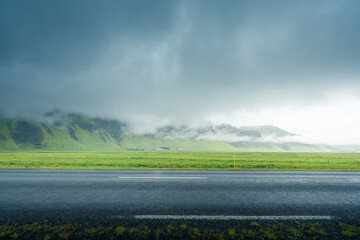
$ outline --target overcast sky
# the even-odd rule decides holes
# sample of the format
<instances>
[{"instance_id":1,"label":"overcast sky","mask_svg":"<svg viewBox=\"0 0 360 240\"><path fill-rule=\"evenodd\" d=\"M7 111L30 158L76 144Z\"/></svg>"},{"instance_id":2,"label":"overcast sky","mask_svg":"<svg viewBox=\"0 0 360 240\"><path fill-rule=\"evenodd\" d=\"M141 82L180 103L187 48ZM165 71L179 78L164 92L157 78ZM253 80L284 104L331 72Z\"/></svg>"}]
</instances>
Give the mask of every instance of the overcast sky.
<instances>
[{"instance_id":1,"label":"overcast sky","mask_svg":"<svg viewBox=\"0 0 360 240\"><path fill-rule=\"evenodd\" d=\"M271 124L302 135L304 141L340 144L360 143L360 0L282 1L273 0L263 1L193 1L156 1L96 1L0 0L0 113L5 116L24 116L36 115L55 108L79 112L93 116L104 116L127 120L139 131L145 131L164 124L181 124L200 125L210 123L230 123L236 126Z\"/></svg>"}]
</instances>

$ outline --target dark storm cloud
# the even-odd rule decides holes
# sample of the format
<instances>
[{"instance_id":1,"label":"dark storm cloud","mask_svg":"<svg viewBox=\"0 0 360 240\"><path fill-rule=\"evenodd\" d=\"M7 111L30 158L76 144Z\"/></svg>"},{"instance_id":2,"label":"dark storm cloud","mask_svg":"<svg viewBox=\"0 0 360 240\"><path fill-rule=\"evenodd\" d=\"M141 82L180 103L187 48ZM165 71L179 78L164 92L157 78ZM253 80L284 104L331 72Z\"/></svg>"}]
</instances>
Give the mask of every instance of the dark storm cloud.
<instances>
[{"instance_id":1,"label":"dark storm cloud","mask_svg":"<svg viewBox=\"0 0 360 240\"><path fill-rule=\"evenodd\" d=\"M122 118L133 117L187 121L209 114L253 105L278 104L282 102L305 102L320 99L324 92L342 86L359 87L360 37L360 3L356 1L167 1L3 1L0 6L0 110L7 114L42 111L57 107L67 110Z\"/></svg>"},{"instance_id":2,"label":"dark storm cloud","mask_svg":"<svg viewBox=\"0 0 360 240\"><path fill-rule=\"evenodd\" d=\"M73 70L77 71L88 67L95 59L99 51L106 46L114 35L119 35L125 40L143 38L149 39L160 34L164 34L170 27L173 11L173 6L165 1L158 1L154 2L144 1L138 4L134 1L106 1L105 5L103 1L2 1L1 14L1 43L0 48L1 52L0 61L4 63L19 61L57 70L69 71Z\"/></svg>"}]
</instances>

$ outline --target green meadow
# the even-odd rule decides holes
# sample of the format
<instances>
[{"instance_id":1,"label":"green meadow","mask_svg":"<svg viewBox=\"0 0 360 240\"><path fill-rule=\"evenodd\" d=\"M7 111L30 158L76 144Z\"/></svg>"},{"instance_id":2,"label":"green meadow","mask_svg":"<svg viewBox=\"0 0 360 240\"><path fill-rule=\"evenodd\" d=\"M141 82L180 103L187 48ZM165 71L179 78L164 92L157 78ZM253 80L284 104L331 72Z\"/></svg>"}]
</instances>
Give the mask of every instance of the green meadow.
<instances>
[{"instance_id":1,"label":"green meadow","mask_svg":"<svg viewBox=\"0 0 360 240\"><path fill-rule=\"evenodd\" d=\"M169 152L165 151L163 152L43 152L39 153L27 152L6 152L0 153L0 168L7 169L180 169L221 170L333 170L360 171L359 165L360 153L254 153L200 152Z\"/></svg>"}]
</instances>

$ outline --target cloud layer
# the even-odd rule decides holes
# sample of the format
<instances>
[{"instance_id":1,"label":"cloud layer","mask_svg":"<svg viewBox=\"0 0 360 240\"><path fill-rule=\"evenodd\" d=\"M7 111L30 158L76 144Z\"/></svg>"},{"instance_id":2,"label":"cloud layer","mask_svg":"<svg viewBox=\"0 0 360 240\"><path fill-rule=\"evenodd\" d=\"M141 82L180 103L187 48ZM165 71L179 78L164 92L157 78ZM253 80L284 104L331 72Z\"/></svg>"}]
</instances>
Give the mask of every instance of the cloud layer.
<instances>
[{"instance_id":1,"label":"cloud layer","mask_svg":"<svg viewBox=\"0 0 360 240\"><path fill-rule=\"evenodd\" d=\"M344 97L351 88L353 96L350 105L359 102L360 72L360 3L356 1L264 1L260 3L252 1L90 1L16 1L6 0L0 2L0 109L3 114L13 116L27 114L34 114L56 108L93 115L115 117L133 122L139 131L165 124L198 124L215 119L211 116L237 116L236 125L254 125L267 109L293 121L289 116L297 112L278 110L286 107L290 109L301 108L307 117L315 107L324 106L317 111L326 111L329 100L341 91ZM255 113L254 124L245 122L243 115L239 116L235 112ZM302 133L309 127L299 122L291 122L282 126L299 126ZM339 120L333 123L333 128L337 128L344 123ZM345 115L351 117L355 110L349 108ZM319 122L332 120L318 118ZM286 129L293 132L299 129ZM274 124L270 118L268 124Z\"/></svg>"}]
</instances>

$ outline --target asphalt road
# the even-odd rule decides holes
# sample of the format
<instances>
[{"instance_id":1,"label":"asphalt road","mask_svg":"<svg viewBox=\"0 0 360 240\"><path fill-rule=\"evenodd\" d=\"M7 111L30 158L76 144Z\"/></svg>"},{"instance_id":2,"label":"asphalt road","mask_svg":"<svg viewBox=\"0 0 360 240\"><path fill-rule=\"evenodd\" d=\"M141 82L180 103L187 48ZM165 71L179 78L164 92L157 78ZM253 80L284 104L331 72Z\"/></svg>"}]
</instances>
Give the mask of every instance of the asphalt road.
<instances>
[{"instance_id":1,"label":"asphalt road","mask_svg":"<svg viewBox=\"0 0 360 240\"><path fill-rule=\"evenodd\" d=\"M25 222L30 221L68 219L86 222L91 221L116 221L134 219L145 221L195 220L200 221L218 221L275 220L334 221L360 223L360 172L321 172L299 171L181 171L159 170L5 170L0 170L0 222L10 221Z\"/></svg>"}]
</instances>

